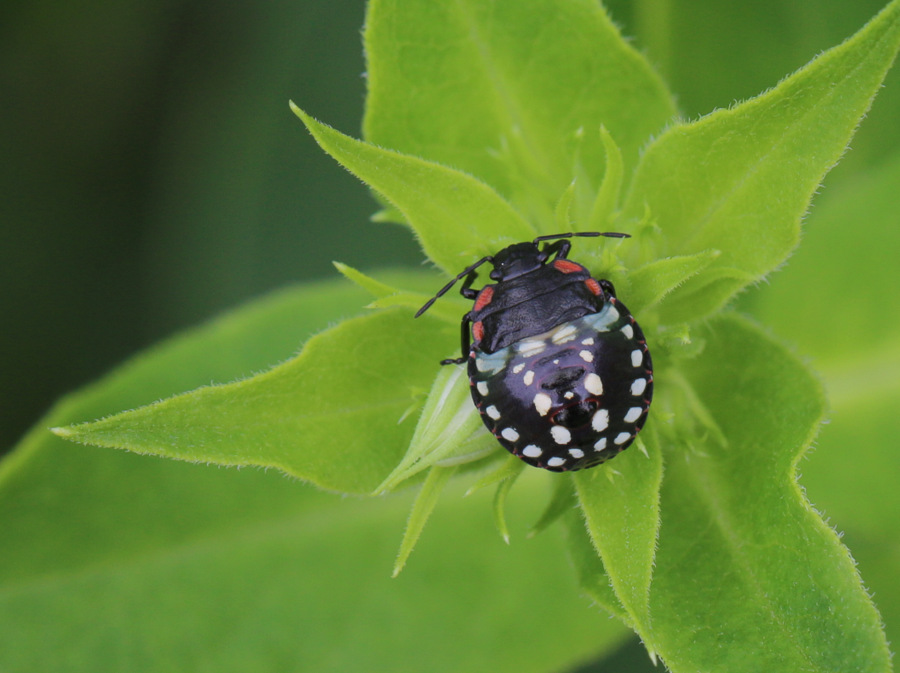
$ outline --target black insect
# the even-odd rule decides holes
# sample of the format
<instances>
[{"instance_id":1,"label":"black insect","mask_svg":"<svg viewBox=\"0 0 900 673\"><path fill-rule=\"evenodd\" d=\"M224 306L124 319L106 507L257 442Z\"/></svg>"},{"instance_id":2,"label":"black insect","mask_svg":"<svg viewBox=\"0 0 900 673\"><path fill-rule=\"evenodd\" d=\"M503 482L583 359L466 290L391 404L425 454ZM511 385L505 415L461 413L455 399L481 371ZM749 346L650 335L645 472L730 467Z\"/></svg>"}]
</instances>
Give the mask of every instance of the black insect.
<instances>
[{"instance_id":1,"label":"black insect","mask_svg":"<svg viewBox=\"0 0 900 673\"><path fill-rule=\"evenodd\" d=\"M461 357L445 360L440 364L460 364L467 361L472 398L486 426L504 448L531 465L554 471L571 471L599 465L628 447L644 424L652 398L653 382L651 358L640 326L617 297L610 281L593 278L585 267L568 259L572 237L629 237L616 232L583 232L540 236L533 241L514 244L472 264L445 286L415 314L417 318L461 279L461 296L475 301L473 308L462 317ZM478 277L477 269L487 262L494 266L489 277L495 282L476 290L471 287Z\"/></svg>"}]
</instances>

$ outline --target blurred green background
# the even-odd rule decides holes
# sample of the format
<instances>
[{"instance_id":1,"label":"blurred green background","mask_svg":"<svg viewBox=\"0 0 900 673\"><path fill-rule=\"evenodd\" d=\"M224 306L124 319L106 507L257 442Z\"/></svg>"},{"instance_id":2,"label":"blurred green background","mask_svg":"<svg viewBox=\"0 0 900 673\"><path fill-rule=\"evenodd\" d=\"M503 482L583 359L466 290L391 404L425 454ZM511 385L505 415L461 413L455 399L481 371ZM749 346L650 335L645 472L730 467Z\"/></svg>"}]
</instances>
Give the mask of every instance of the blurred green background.
<instances>
[{"instance_id":1,"label":"blurred green background","mask_svg":"<svg viewBox=\"0 0 900 673\"><path fill-rule=\"evenodd\" d=\"M339 130L359 135L366 83L360 35L365 9L363 0L208 3L201 0L124 0L102 3L9 0L0 9L0 150L0 316L0 452L8 448L60 395L90 381L143 346L246 300L290 283L334 274L330 260L338 259L362 269L422 262L411 236L401 228L367 221L376 206L364 188L318 149L288 109L288 98ZM900 594L895 587L900 561L897 482L900 477L900 413L900 304L893 295L900 284L900 210L895 192L900 179L900 72L893 70L843 162L830 175L810 215L804 243L785 268L738 302L790 341L830 385L836 408L814 455L801 466L811 499L842 531L887 622L889 639L900 640ZM882 7L882 0L612 0L606 3L614 19L664 74L688 119L751 97L853 33Z\"/></svg>"},{"instance_id":2,"label":"blurred green background","mask_svg":"<svg viewBox=\"0 0 900 673\"><path fill-rule=\"evenodd\" d=\"M179 329L191 325L251 297L295 281L334 274L330 260L338 259L363 268L422 260L411 237L399 227L369 224L374 203L358 182L317 149L287 105L291 97L328 123L358 136L366 87L360 34L365 2L262 2L212 3L188 0L50 3L13 0L0 9L0 89L2 97L0 200L3 214L0 238L0 447L9 447L60 395L91 380L130 354Z\"/></svg>"},{"instance_id":3,"label":"blurred green background","mask_svg":"<svg viewBox=\"0 0 900 673\"><path fill-rule=\"evenodd\" d=\"M365 7L363 0L208 3L201 0L122 0L117 3L12 1L0 8L0 88L2 92L0 219L0 448L8 448L58 396L94 378L130 354L167 335L268 290L294 281L333 274L330 261L337 258L363 269L422 260L411 237L400 227L368 223L375 204L358 183L315 147L286 105L291 97L317 117L346 132L359 134L366 82L360 35ZM735 0L614 1L607 3L614 18L664 73L689 118L756 94L853 32L878 10L881 1L799 0L748 3ZM845 162L828 181L889 155L900 142L894 114L900 107L900 89L894 72Z\"/></svg>"}]
</instances>

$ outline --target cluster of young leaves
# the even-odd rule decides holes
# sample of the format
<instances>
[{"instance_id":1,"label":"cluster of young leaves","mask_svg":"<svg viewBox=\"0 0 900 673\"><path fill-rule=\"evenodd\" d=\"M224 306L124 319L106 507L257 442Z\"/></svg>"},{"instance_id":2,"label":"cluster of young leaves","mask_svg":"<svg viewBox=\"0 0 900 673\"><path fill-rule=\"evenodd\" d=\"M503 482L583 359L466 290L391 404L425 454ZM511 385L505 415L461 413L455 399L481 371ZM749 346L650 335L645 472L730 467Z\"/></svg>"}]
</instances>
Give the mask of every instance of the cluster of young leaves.
<instances>
[{"instance_id":1,"label":"cluster of young leaves","mask_svg":"<svg viewBox=\"0 0 900 673\"><path fill-rule=\"evenodd\" d=\"M58 435L87 444L217 465L273 467L327 490L362 495L392 491L425 478L409 519L399 564L411 550L441 488L456 471L488 468L472 488L499 482L494 513L504 531L503 502L518 495L530 515L551 481L553 495L536 528L562 516L581 587L632 630L671 671L889 670L889 656L879 618L837 536L814 511L797 484L796 467L825 415L821 386L800 361L756 324L722 308L740 291L782 264L798 242L801 219L821 179L842 153L900 48L900 0L895 0L857 34L755 99L689 123L677 120L672 96L641 55L626 43L595 0L497 1L372 0L365 33L370 80L363 141L346 136L294 108L321 147L375 190L385 205L380 217L408 224L435 265L447 276L507 244L561 231L620 230L634 235L628 242L578 246L578 259L612 282L645 329L656 367L656 400L640 446L605 466L572 475L531 472L509 493L520 469L481 428L459 370L435 364L455 351L463 302L447 297L414 324L411 315L443 281L419 272L374 280L350 268L338 267L373 297L372 310L312 336L299 355L264 373L138 406L201 383L244 375L288 354L290 340L337 319L360 302L360 291L325 286L278 298L152 353L50 414ZM335 611L363 607L348 639L335 642L330 612L303 638L308 670L327 669L333 650L357 639L403 657L392 670L416 670L415 636L432 646L438 620L485 614L446 655L446 668L541 670L565 665L619 637L622 631L573 607L560 579L565 562L543 535L527 553L497 556L479 530L466 539L453 530L477 515L450 498L454 525L441 507L419 553L425 572L414 585L384 587L372 576L385 543L376 534L409 500L383 499L374 507L321 494L256 473L227 473L113 453L65 450L58 439L34 432L0 473L0 512L39 511L78 495L74 484L34 490L34 474L51 460L95 483L113 469L142 476L111 487L108 497L88 504L87 538L99 540L101 549L82 549L67 574L54 574L54 552L76 545L71 529L24 515L1 533L5 549L39 539L41 554L8 556L3 575L20 583L3 593L3 611L23 616L17 638L37 626L42 609L65 613L72 601L98 596L112 621L122 590L139 598L197 565L215 567L207 585L230 587L228 599L244 607L259 597L225 575L270 572L303 602L359 573L366 581L334 594ZM135 497L130 491L166 491L139 504L133 525L113 540L108 510ZM296 634L283 610L256 627L252 610L237 622L242 632L260 628L281 644ZM215 619L171 657L188 660L234 626ZM211 500L188 515L177 492L208 492ZM109 412L111 401L136 409L90 423L65 425ZM181 368L184 380L155 382L160 372ZM181 525L146 535L167 514ZM292 584L288 571L317 576L312 584ZM108 644L100 633L83 646L86 653ZM184 606L178 600L159 613L168 618ZM243 664L260 664L267 655L256 650ZM163 668L149 647L137 655ZM553 605L554 620L530 619ZM420 612L426 596L434 614Z\"/></svg>"}]
</instances>

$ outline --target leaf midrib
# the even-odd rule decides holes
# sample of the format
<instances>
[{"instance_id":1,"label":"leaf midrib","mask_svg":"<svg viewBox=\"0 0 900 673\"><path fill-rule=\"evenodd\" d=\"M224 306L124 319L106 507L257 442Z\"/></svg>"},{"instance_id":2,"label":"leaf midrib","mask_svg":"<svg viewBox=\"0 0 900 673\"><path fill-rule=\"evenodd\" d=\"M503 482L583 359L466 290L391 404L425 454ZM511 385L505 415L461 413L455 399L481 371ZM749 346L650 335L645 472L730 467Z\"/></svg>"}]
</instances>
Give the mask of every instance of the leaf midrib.
<instances>
[{"instance_id":1,"label":"leaf midrib","mask_svg":"<svg viewBox=\"0 0 900 673\"><path fill-rule=\"evenodd\" d=\"M742 583L745 587L756 589L763 586L755 570L755 565L741 549L747 546L741 544L742 538L725 503L728 501L722 497L719 483L723 480L714 478L710 473L712 468L703 466L703 461L693 461L689 469L682 471L694 485L693 492L696 500L703 502L708 513L708 520L714 523L733 562L727 567L741 576ZM792 644L796 651L813 670L818 670L818 666L804 647L797 641L795 632L786 626L776 605L765 591L757 590L747 593L755 597L758 605L768 613L773 624L777 624L784 635L786 641ZM782 491L789 499L802 497L797 487L792 494L789 488L781 487Z\"/></svg>"}]
</instances>

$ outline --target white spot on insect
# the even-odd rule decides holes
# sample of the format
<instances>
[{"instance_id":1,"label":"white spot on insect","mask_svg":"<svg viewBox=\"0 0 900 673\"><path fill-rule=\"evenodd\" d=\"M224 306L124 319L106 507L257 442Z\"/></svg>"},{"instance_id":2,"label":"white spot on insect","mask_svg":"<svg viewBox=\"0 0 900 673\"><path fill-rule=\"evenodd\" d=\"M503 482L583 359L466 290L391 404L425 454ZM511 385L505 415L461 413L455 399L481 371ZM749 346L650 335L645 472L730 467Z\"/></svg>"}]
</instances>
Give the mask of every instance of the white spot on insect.
<instances>
[{"instance_id":1,"label":"white spot on insect","mask_svg":"<svg viewBox=\"0 0 900 673\"><path fill-rule=\"evenodd\" d=\"M633 396L637 396L641 395L645 391L647 383L646 379L640 378L634 381L631 386L631 393Z\"/></svg>"},{"instance_id":2,"label":"white spot on insect","mask_svg":"<svg viewBox=\"0 0 900 673\"><path fill-rule=\"evenodd\" d=\"M559 365L560 361L559 359L556 359L552 361L555 365Z\"/></svg>"},{"instance_id":3,"label":"white spot on insect","mask_svg":"<svg viewBox=\"0 0 900 673\"><path fill-rule=\"evenodd\" d=\"M563 458L558 456L549 459L547 463L548 467L558 467L564 464L567 461Z\"/></svg>"},{"instance_id":4,"label":"white spot on insect","mask_svg":"<svg viewBox=\"0 0 900 673\"><path fill-rule=\"evenodd\" d=\"M594 345L595 342L593 338L589 337L581 341L582 346L583 345Z\"/></svg>"},{"instance_id":5,"label":"white spot on insect","mask_svg":"<svg viewBox=\"0 0 900 673\"><path fill-rule=\"evenodd\" d=\"M569 453L573 458L580 459L584 457L584 453L581 449L575 448L571 448L573 449L569 449Z\"/></svg>"},{"instance_id":6,"label":"white spot on insect","mask_svg":"<svg viewBox=\"0 0 900 673\"><path fill-rule=\"evenodd\" d=\"M486 381L479 381L476 386L477 389L480 395L485 396L488 394L488 387Z\"/></svg>"},{"instance_id":7,"label":"white spot on insect","mask_svg":"<svg viewBox=\"0 0 900 673\"><path fill-rule=\"evenodd\" d=\"M615 437L614 442L615 444L620 445L625 443L633 436L627 432L621 432Z\"/></svg>"},{"instance_id":8,"label":"white spot on insect","mask_svg":"<svg viewBox=\"0 0 900 673\"><path fill-rule=\"evenodd\" d=\"M519 438L519 434L515 429L511 427L506 427L501 432L501 436L505 439L511 442L516 442Z\"/></svg>"},{"instance_id":9,"label":"white spot on insect","mask_svg":"<svg viewBox=\"0 0 900 673\"><path fill-rule=\"evenodd\" d=\"M602 436L594 445L594 451L602 451L606 449L607 443L607 438Z\"/></svg>"},{"instance_id":10,"label":"white spot on insect","mask_svg":"<svg viewBox=\"0 0 900 673\"><path fill-rule=\"evenodd\" d=\"M609 424L609 413L607 409L598 409L594 414L592 418L591 424L594 431L599 432L605 431Z\"/></svg>"},{"instance_id":11,"label":"white spot on insect","mask_svg":"<svg viewBox=\"0 0 900 673\"><path fill-rule=\"evenodd\" d=\"M495 373L500 371L506 366L509 354L506 349L502 349L492 354L479 353L475 358L476 369L480 372L488 372Z\"/></svg>"},{"instance_id":12,"label":"white spot on insect","mask_svg":"<svg viewBox=\"0 0 900 673\"><path fill-rule=\"evenodd\" d=\"M632 423L636 421L640 416L642 412L641 407L631 407L629 409L624 417L624 421L628 423Z\"/></svg>"},{"instance_id":13,"label":"white spot on insect","mask_svg":"<svg viewBox=\"0 0 900 673\"><path fill-rule=\"evenodd\" d=\"M494 420L498 420L501 415L498 409L493 405L486 407L485 412L490 418Z\"/></svg>"},{"instance_id":14,"label":"white spot on insect","mask_svg":"<svg viewBox=\"0 0 900 673\"><path fill-rule=\"evenodd\" d=\"M523 376L523 380L526 386L530 386L533 382L535 374L532 370L528 370Z\"/></svg>"},{"instance_id":15,"label":"white spot on insect","mask_svg":"<svg viewBox=\"0 0 900 673\"><path fill-rule=\"evenodd\" d=\"M641 365L643 360L643 354L640 349L636 349L631 352L631 362L633 367L637 367Z\"/></svg>"},{"instance_id":16,"label":"white spot on insect","mask_svg":"<svg viewBox=\"0 0 900 673\"><path fill-rule=\"evenodd\" d=\"M525 363L521 363L517 365L512 370L514 374L518 374L524 369L525 365Z\"/></svg>"},{"instance_id":17,"label":"white spot on insect","mask_svg":"<svg viewBox=\"0 0 900 673\"><path fill-rule=\"evenodd\" d=\"M549 411L552 405L552 401L549 395L543 393L539 393L534 396L533 403L536 409L541 416L545 416Z\"/></svg>"},{"instance_id":18,"label":"white spot on insect","mask_svg":"<svg viewBox=\"0 0 900 673\"><path fill-rule=\"evenodd\" d=\"M574 340L577 330L576 326L569 324L557 330L551 337L551 341L555 344L562 344Z\"/></svg>"},{"instance_id":19,"label":"white spot on insect","mask_svg":"<svg viewBox=\"0 0 900 673\"><path fill-rule=\"evenodd\" d=\"M634 335L633 329L631 325L622 326L621 331L628 339L632 339Z\"/></svg>"},{"instance_id":20,"label":"white spot on insect","mask_svg":"<svg viewBox=\"0 0 900 673\"><path fill-rule=\"evenodd\" d=\"M518 344L518 349L519 353L526 357L528 357L539 354L545 350L546 346L545 342L532 340L530 341L524 341Z\"/></svg>"},{"instance_id":21,"label":"white spot on insect","mask_svg":"<svg viewBox=\"0 0 900 673\"><path fill-rule=\"evenodd\" d=\"M542 451L537 445L532 444L527 446L522 450L522 454L527 457L532 458L536 458L542 455Z\"/></svg>"},{"instance_id":22,"label":"white spot on insect","mask_svg":"<svg viewBox=\"0 0 900 673\"><path fill-rule=\"evenodd\" d=\"M553 426L551 429L551 435L556 443L562 445L566 444L571 441L571 434L569 430L562 426Z\"/></svg>"},{"instance_id":23,"label":"white spot on insect","mask_svg":"<svg viewBox=\"0 0 900 673\"><path fill-rule=\"evenodd\" d=\"M581 319L584 328L591 329L601 333L610 332L615 324L619 317L618 311L614 309L609 302L600 312L586 316Z\"/></svg>"},{"instance_id":24,"label":"white spot on insect","mask_svg":"<svg viewBox=\"0 0 900 673\"><path fill-rule=\"evenodd\" d=\"M584 361L589 363L593 361L594 357L592 353L588 350L583 350L579 352L579 355Z\"/></svg>"},{"instance_id":25,"label":"white spot on insect","mask_svg":"<svg viewBox=\"0 0 900 673\"><path fill-rule=\"evenodd\" d=\"M571 391L567 391L564 395L565 400L566 399L570 399L574 398L575 394L575 393Z\"/></svg>"},{"instance_id":26,"label":"white spot on insect","mask_svg":"<svg viewBox=\"0 0 900 673\"><path fill-rule=\"evenodd\" d=\"M599 396L603 394L603 386L602 381L598 374L592 372L587 374L583 382L586 390L591 394L595 396Z\"/></svg>"}]
</instances>

